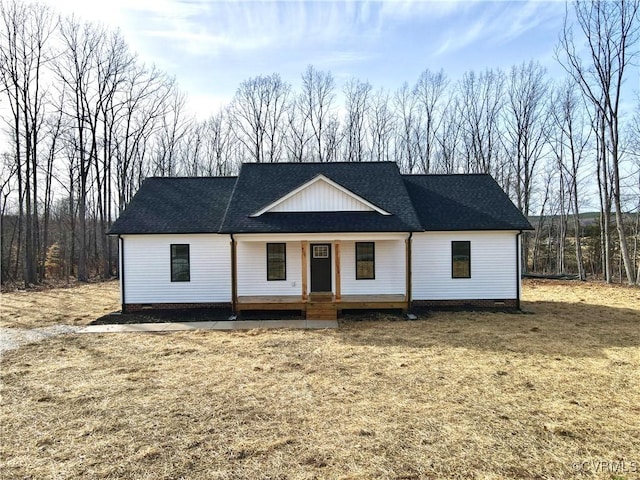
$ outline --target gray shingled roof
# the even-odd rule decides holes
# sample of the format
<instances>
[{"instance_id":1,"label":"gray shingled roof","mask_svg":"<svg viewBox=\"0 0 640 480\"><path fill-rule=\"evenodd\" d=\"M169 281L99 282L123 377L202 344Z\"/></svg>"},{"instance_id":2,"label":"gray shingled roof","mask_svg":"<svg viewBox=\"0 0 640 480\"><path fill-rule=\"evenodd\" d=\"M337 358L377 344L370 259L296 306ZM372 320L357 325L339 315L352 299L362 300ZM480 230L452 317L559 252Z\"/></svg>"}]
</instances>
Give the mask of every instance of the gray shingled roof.
<instances>
[{"instance_id":1,"label":"gray shingled roof","mask_svg":"<svg viewBox=\"0 0 640 480\"><path fill-rule=\"evenodd\" d=\"M478 174L448 175L401 175L394 162L363 162L359 163L311 163L243 164L239 177L147 178L128 206L111 228L109 234L212 233L288 233L449 231L462 230L528 230L533 228L490 175ZM255 218L250 216L312 179L321 174L391 214L383 215L377 212L345 212L267 213Z\"/></svg>"},{"instance_id":2,"label":"gray shingled roof","mask_svg":"<svg viewBox=\"0 0 640 480\"><path fill-rule=\"evenodd\" d=\"M495 230L533 230L532 226L512 202L493 178L486 174L454 174L452 175L404 175L403 177L414 207L425 231Z\"/></svg>"},{"instance_id":3,"label":"gray shingled roof","mask_svg":"<svg viewBox=\"0 0 640 480\"><path fill-rule=\"evenodd\" d=\"M219 231L233 188L236 182L236 177L162 178L150 177L145 180L127 207L110 229L109 234L189 233L210 233Z\"/></svg>"},{"instance_id":4,"label":"gray shingled roof","mask_svg":"<svg viewBox=\"0 0 640 480\"><path fill-rule=\"evenodd\" d=\"M311 163L243 164L220 232L227 233L318 232L413 231L423 230L412 205L396 163L392 162L364 162L352 163L341 162L337 163ZM347 215L332 213L267 213L255 218L250 216L319 175L323 175L392 215L385 215L375 212L354 212Z\"/></svg>"}]
</instances>

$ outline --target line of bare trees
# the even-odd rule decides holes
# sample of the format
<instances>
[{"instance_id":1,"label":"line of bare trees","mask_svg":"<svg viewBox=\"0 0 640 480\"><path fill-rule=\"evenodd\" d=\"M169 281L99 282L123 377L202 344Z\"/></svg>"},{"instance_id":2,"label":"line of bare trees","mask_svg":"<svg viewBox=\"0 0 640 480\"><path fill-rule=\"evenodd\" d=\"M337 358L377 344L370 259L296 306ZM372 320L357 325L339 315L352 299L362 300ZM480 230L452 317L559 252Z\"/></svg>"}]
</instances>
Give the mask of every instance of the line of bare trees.
<instances>
[{"instance_id":1,"label":"line of bare trees","mask_svg":"<svg viewBox=\"0 0 640 480\"><path fill-rule=\"evenodd\" d=\"M491 173L525 215L541 213L535 233L524 237L524 268L536 271L601 276L607 281L623 277L628 283L640 283L640 98L623 102L623 86L639 53L639 0L619 2L579 1L573 5L576 22L566 22L555 55L568 74L565 80L554 83L540 64L532 61L516 65L507 72L497 69L467 72L457 81L440 71L425 70L413 84L405 83L394 91L374 88L369 82L353 78L340 87L330 72L308 67L295 88L277 74L256 76L241 83L232 101L203 121L188 113L187 98L173 79L133 55L120 33L70 17L60 17L44 5L0 0L0 122L9 145L0 151L2 196L0 200L2 282L40 283L48 277L85 280L93 276L109 277L116 274L116 245L105 234L146 176L205 175L233 175L243 162L395 161L405 173ZM597 202L600 212L596 225L585 228L580 212ZM636 114L628 107L635 101Z\"/></svg>"}]
</instances>

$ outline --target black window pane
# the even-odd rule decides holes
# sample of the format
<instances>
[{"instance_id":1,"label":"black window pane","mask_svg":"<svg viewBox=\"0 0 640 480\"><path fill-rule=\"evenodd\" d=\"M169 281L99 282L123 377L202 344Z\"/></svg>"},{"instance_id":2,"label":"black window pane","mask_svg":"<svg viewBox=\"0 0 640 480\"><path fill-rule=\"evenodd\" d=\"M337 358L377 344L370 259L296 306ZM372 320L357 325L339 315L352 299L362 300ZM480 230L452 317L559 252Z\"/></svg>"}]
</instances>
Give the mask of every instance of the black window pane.
<instances>
[{"instance_id":1,"label":"black window pane","mask_svg":"<svg viewBox=\"0 0 640 480\"><path fill-rule=\"evenodd\" d=\"M282 243L273 244L269 243L267 246L267 280L286 280L286 244Z\"/></svg>"},{"instance_id":2,"label":"black window pane","mask_svg":"<svg viewBox=\"0 0 640 480\"><path fill-rule=\"evenodd\" d=\"M471 274L470 269L470 241L452 241L452 278L470 278Z\"/></svg>"},{"instance_id":3,"label":"black window pane","mask_svg":"<svg viewBox=\"0 0 640 480\"><path fill-rule=\"evenodd\" d=\"M356 279L375 279L375 248L373 242L356 242Z\"/></svg>"},{"instance_id":4,"label":"black window pane","mask_svg":"<svg viewBox=\"0 0 640 480\"><path fill-rule=\"evenodd\" d=\"M186 282L190 281L190 269L189 246L188 244L181 245L179 244L171 244L171 282Z\"/></svg>"}]
</instances>

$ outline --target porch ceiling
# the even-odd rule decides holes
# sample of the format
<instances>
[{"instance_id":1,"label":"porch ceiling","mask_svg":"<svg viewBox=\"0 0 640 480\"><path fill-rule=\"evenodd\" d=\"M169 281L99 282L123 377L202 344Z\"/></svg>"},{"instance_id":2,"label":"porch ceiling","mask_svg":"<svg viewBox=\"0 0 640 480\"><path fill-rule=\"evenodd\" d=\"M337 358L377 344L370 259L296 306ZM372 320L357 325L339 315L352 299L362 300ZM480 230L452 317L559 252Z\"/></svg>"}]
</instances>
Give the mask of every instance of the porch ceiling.
<instances>
[{"instance_id":1,"label":"porch ceiling","mask_svg":"<svg viewBox=\"0 0 640 480\"><path fill-rule=\"evenodd\" d=\"M298 233L286 234L234 234L235 241L252 242L296 241L321 242L356 241L362 240L369 241L375 241L392 240L399 241L407 239L410 234L405 232L396 232L387 233L371 232L363 233L346 232L342 233L314 233L302 234Z\"/></svg>"}]
</instances>

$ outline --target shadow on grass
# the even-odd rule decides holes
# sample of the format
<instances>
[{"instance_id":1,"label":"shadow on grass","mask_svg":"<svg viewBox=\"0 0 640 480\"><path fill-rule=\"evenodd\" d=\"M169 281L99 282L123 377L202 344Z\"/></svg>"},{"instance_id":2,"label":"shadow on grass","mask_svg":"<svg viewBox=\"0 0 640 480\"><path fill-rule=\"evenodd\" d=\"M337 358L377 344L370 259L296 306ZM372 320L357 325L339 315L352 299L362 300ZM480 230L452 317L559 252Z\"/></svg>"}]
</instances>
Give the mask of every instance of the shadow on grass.
<instances>
[{"instance_id":1,"label":"shadow on grass","mask_svg":"<svg viewBox=\"0 0 640 480\"><path fill-rule=\"evenodd\" d=\"M90 325L121 324L154 323L189 322L222 321L229 320L232 312L230 308L196 308L192 309L171 309L159 310L151 309L142 311L123 314L117 313L112 313L102 316L88 324ZM304 316L298 311L245 311L236 319L241 320L293 320L304 319Z\"/></svg>"},{"instance_id":2,"label":"shadow on grass","mask_svg":"<svg viewBox=\"0 0 640 480\"><path fill-rule=\"evenodd\" d=\"M432 312L428 315L420 315L416 321L400 321L396 318L368 322L342 321L340 333L343 342L348 344L408 348L426 348L451 347L464 349L557 356L588 357L604 357L603 349L633 347L640 347L640 310L608 307L581 303L531 302L522 305L529 314L464 311L454 312Z\"/></svg>"},{"instance_id":3,"label":"shadow on grass","mask_svg":"<svg viewBox=\"0 0 640 480\"><path fill-rule=\"evenodd\" d=\"M145 310L138 312L122 314L118 313L111 313L98 318L88 325L122 324L151 323L186 322L211 321L220 321L227 320L232 313L229 308L219 308L215 309L205 308L199 308L195 309Z\"/></svg>"},{"instance_id":4,"label":"shadow on grass","mask_svg":"<svg viewBox=\"0 0 640 480\"><path fill-rule=\"evenodd\" d=\"M530 314L477 311L434 312L420 314L417 321L407 321L400 312L386 312L372 311L346 312L340 319L340 329L332 333L344 343L349 345L426 349L448 347L480 351L509 352L515 354L536 354L549 356L553 358L567 356L579 358L605 356L604 349L640 347L640 311L635 309L610 307L585 303L541 302L524 302L523 309ZM119 323L142 323L192 321L226 321L231 313L230 309L194 309L190 310L176 310L148 311L122 315L107 315L95 320L92 324ZM243 313L241 320L289 319L302 318L299 312L266 312L257 311Z\"/></svg>"}]
</instances>

